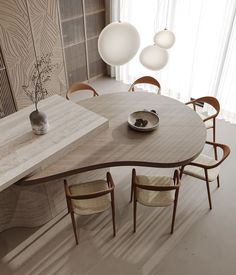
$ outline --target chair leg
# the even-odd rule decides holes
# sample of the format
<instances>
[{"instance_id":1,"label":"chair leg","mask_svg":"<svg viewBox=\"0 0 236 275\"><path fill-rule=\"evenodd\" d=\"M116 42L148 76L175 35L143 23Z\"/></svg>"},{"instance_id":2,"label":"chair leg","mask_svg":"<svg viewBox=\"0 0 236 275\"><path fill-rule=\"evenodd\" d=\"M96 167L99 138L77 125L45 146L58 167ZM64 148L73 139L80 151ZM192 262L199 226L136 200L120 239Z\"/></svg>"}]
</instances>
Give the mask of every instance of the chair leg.
<instances>
[{"instance_id":1,"label":"chair leg","mask_svg":"<svg viewBox=\"0 0 236 275\"><path fill-rule=\"evenodd\" d=\"M217 161L218 158L217 149L214 145L214 152L215 158Z\"/></svg>"},{"instance_id":2,"label":"chair leg","mask_svg":"<svg viewBox=\"0 0 236 275\"><path fill-rule=\"evenodd\" d=\"M135 234L136 230L136 218L137 206L137 202L136 198L134 198L133 207L133 231Z\"/></svg>"},{"instance_id":3,"label":"chair leg","mask_svg":"<svg viewBox=\"0 0 236 275\"><path fill-rule=\"evenodd\" d=\"M213 128L213 141L215 144L215 138L216 140L215 135L216 137L215 130L215 120L214 123L212 130ZM217 161L218 158L217 149L215 145L214 148L214 152L215 158Z\"/></svg>"},{"instance_id":4,"label":"chair leg","mask_svg":"<svg viewBox=\"0 0 236 275\"><path fill-rule=\"evenodd\" d=\"M113 235L115 238L116 234L116 230L115 217L115 210L114 195L114 191L112 191L111 194L111 200L112 214L113 229Z\"/></svg>"},{"instance_id":5,"label":"chair leg","mask_svg":"<svg viewBox=\"0 0 236 275\"><path fill-rule=\"evenodd\" d=\"M210 211L212 208L212 204L211 199L210 188L209 184L208 173L207 169L204 169L205 175L206 184L207 188L208 198Z\"/></svg>"},{"instance_id":6,"label":"chair leg","mask_svg":"<svg viewBox=\"0 0 236 275\"><path fill-rule=\"evenodd\" d=\"M182 179L183 172L184 170L184 166L181 166L180 171L180 179Z\"/></svg>"},{"instance_id":7,"label":"chair leg","mask_svg":"<svg viewBox=\"0 0 236 275\"><path fill-rule=\"evenodd\" d=\"M70 212L72 222L74 234L76 242L76 245L78 245L78 238L77 234L76 225L74 214L73 212Z\"/></svg>"},{"instance_id":8,"label":"chair leg","mask_svg":"<svg viewBox=\"0 0 236 275\"><path fill-rule=\"evenodd\" d=\"M219 188L220 187L219 174L217 177L217 187Z\"/></svg>"},{"instance_id":9,"label":"chair leg","mask_svg":"<svg viewBox=\"0 0 236 275\"><path fill-rule=\"evenodd\" d=\"M68 211L68 215L70 212L70 203L68 198L67 197L66 195L66 200Z\"/></svg>"},{"instance_id":10,"label":"chair leg","mask_svg":"<svg viewBox=\"0 0 236 275\"><path fill-rule=\"evenodd\" d=\"M177 190L175 194L175 198L172 217L171 233L172 235L174 231L175 220L177 207L178 200L178 196L179 190Z\"/></svg>"},{"instance_id":11,"label":"chair leg","mask_svg":"<svg viewBox=\"0 0 236 275\"><path fill-rule=\"evenodd\" d=\"M212 204L211 199L210 188L208 180L206 180L207 191L208 195L209 205L210 211L212 208Z\"/></svg>"},{"instance_id":12,"label":"chair leg","mask_svg":"<svg viewBox=\"0 0 236 275\"><path fill-rule=\"evenodd\" d=\"M131 182L131 189L130 200L130 204L132 202L133 194L133 188L134 190L133 186L133 182Z\"/></svg>"},{"instance_id":13,"label":"chair leg","mask_svg":"<svg viewBox=\"0 0 236 275\"><path fill-rule=\"evenodd\" d=\"M215 144L215 138L216 140L215 135L216 137L215 128L215 119L213 122L213 141Z\"/></svg>"}]
</instances>

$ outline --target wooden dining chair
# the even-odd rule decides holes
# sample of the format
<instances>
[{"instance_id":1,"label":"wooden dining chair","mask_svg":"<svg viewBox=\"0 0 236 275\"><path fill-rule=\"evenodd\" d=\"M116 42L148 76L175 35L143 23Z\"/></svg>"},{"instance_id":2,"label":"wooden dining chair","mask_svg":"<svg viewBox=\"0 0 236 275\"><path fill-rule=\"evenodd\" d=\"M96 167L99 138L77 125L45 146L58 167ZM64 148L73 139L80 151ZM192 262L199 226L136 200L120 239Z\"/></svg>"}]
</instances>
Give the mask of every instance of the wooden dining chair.
<instances>
[{"instance_id":1,"label":"wooden dining chair","mask_svg":"<svg viewBox=\"0 0 236 275\"><path fill-rule=\"evenodd\" d=\"M131 203L133 201L133 231L136 232L136 222L137 202L143 205L153 207L167 207L173 205L173 209L171 229L171 234L173 234L174 230L176 211L177 209L178 197L180 185L179 172L175 170L173 178L165 176L154 176L136 175L136 171L134 168L132 171L131 196Z\"/></svg>"},{"instance_id":2,"label":"wooden dining chair","mask_svg":"<svg viewBox=\"0 0 236 275\"><path fill-rule=\"evenodd\" d=\"M218 115L220 111L220 105L218 101L215 97L209 96L205 96L207 97L203 97L196 99L195 99L184 104L188 105L192 104L194 111L196 111L200 116L205 124L206 128L209 129L213 129L213 142L215 142L216 132L216 118ZM197 111L196 107L199 103L202 104L202 103L206 103L210 105L215 109L215 113L209 116L206 115Z\"/></svg>"},{"instance_id":3,"label":"wooden dining chair","mask_svg":"<svg viewBox=\"0 0 236 275\"><path fill-rule=\"evenodd\" d=\"M76 242L78 246L78 239L75 218L74 214L83 215L89 215L99 213L105 211L111 207L112 211L113 231L113 236L116 237L115 212L114 190L115 186L110 172L107 172L106 180L100 180L83 183L75 184L69 186L66 180L64 180L64 185L66 197L68 212L70 213Z\"/></svg>"},{"instance_id":4,"label":"wooden dining chair","mask_svg":"<svg viewBox=\"0 0 236 275\"><path fill-rule=\"evenodd\" d=\"M90 84L79 82L72 84L69 88L66 94L66 98L69 100L71 100L71 95L76 92L83 91L92 92L92 95L95 96L99 96L99 95L94 88L89 85Z\"/></svg>"},{"instance_id":5,"label":"wooden dining chair","mask_svg":"<svg viewBox=\"0 0 236 275\"><path fill-rule=\"evenodd\" d=\"M141 77L133 82L133 83L130 87L128 91L130 92L134 92L135 90L135 85L140 84L150 84L156 86L158 89L158 94L160 94L161 86L159 82L154 78L150 76L145 76Z\"/></svg>"},{"instance_id":6,"label":"wooden dining chair","mask_svg":"<svg viewBox=\"0 0 236 275\"><path fill-rule=\"evenodd\" d=\"M181 167L180 172L180 177L181 179L183 174L184 174L192 176L202 180L206 182L207 192L208 194L209 208L212 209L212 204L211 200L210 187L209 183L214 181L217 180L217 185L218 189L220 187L220 183L219 176L220 166L225 159L227 158L230 153L230 149L227 145L216 143L206 141L206 145L207 144L214 147L214 157L206 156L208 155L201 154L192 162L186 165ZM222 156L219 160L217 157L217 152L218 148L222 150Z\"/></svg>"}]
</instances>

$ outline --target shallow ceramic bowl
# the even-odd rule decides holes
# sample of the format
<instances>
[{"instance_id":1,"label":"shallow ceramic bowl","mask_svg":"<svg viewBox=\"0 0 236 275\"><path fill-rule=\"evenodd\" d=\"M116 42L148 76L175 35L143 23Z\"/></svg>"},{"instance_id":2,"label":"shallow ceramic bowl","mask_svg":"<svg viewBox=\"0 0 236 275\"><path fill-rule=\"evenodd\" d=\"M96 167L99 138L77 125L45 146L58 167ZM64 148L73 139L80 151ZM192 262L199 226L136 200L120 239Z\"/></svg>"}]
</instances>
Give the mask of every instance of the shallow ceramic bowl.
<instances>
[{"instance_id":1,"label":"shallow ceramic bowl","mask_svg":"<svg viewBox=\"0 0 236 275\"><path fill-rule=\"evenodd\" d=\"M137 111L130 114L128 118L128 125L133 129L137 131L145 132L152 131L156 129L159 123L159 119L158 115L153 112L152 112L144 110L142 111ZM146 126L142 127L135 126L136 119L140 119L147 120L148 122Z\"/></svg>"}]
</instances>

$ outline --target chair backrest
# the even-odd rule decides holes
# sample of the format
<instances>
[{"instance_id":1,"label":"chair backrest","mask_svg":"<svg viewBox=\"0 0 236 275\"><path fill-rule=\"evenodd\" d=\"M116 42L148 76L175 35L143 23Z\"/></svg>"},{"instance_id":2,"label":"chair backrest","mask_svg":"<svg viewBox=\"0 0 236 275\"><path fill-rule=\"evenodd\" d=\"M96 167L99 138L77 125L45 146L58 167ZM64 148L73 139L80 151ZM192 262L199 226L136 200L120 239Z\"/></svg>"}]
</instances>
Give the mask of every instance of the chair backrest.
<instances>
[{"instance_id":1,"label":"chair backrest","mask_svg":"<svg viewBox=\"0 0 236 275\"><path fill-rule=\"evenodd\" d=\"M220 111L220 104L218 100L217 99L217 98L210 96L206 96L204 97L198 98L188 103L192 103L193 105L194 110L196 111L196 103L199 102L206 103L210 105L215 109L216 113L214 115L215 118L219 113Z\"/></svg>"},{"instance_id":2,"label":"chair backrest","mask_svg":"<svg viewBox=\"0 0 236 275\"><path fill-rule=\"evenodd\" d=\"M128 91L130 92L134 92L134 86L138 84L150 84L156 86L158 89L158 94L160 94L161 85L160 84L156 79L150 76L144 76L134 81L132 85L130 87Z\"/></svg>"},{"instance_id":3,"label":"chair backrest","mask_svg":"<svg viewBox=\"0 0 236 275\"><path fill-rule=\"evenodd\" d=\"M132 171L132 183L135 189L136 187L138 188L153 191L166 191L175 190L179 189L180 185L179 173L178 170L175 170L173 179L174 181L174 185L170 186L159 186L147 185L139 184L137 180L136 174L136 170L134 168Z\"/></svg>"},{"instance_id":4,"label":"chair backrest","mask_svg":"<svg viewBox=\"0 0 236 275\"><path fill-rule=\"evenodd\" d=\"M95 90L95 89L88 84L79 82L72 84L69 88L66 95L66 97L69 101L71 98L71 94L75 92L84 90L88 90L93 92L93 96L97 96L99 95Z\"/></svg>"},{"instance_id":5,"label":"chair backrest","mask_svg":"<svg viewBox=\"0 0 236 275\"><path fill-rule=\"evenodd\" d=\"M71 194L69 186L66 179L65 181L64 179L64 186L67 202L72 199L75 200L80 200L96 198L107 194L112 192L113 191L115 186L112 178L110 172L107 172L107 175L106 175L108 187L107 189L91 193L87 194L77 194L75 195Z\"/></svg>"}]
</instances>

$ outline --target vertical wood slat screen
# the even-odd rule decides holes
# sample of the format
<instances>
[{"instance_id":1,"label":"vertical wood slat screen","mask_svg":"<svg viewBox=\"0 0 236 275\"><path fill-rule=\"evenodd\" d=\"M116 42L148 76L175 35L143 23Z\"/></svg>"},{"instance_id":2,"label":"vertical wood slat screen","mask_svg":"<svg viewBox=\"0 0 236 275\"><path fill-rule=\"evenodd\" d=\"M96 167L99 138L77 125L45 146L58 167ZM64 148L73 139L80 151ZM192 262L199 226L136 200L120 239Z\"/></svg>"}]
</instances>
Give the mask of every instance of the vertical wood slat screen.
<instances>
[{"instance_id":1,"label":"vertical wood slat screen","mask_svg":"<svg viewBox=\"0 0 236 275\"><path fill-rule=\"evenodd\" d=\"M103 0L86 0L85 3L85 12L86 14L96 12L100 10L104 10L105 8L105 1Z\"/></svg>"},{"instance_id":2,"label":"vertical wood slat screen","mask_svg":"<svg viewBox=\"0 0 236 275\"><path fill-rule=\"evenodd\" d=\"M64 45L65 60L68 80L68 84L70 85L75 82L79 81L83 81L87 79L86 61L85 48L85 37L84 28L83 15L82 0L60 0L59 3L61 22L62 35L63 39Z\"/></svg>"},{"instance_id":3,"label":"vertical wood slat screen","mask_svg":"<svg viewBox=\"0 0 236 275\"><path fill-rule=\"evenodd\" d=\"M106 65L102 59L100 57L97 46L98 40L98 38L94 38L94 39L88 41L89 62L90 76L91 77L93 77L104 74L106 71Z\"/></svg>"},{"instance_id":4,"label":"vertical wood slat screen","mask_svg":"<svg viewBox=\"0 0 236 275\"><path fill-rule=\"evenodd\" d=\"M0 51L0 118L1 118L15 112L16 110L13 98L12 93L9 82L5 66L1 51L1 48Z\"/></svg>"},{"instance_id":5,"label":"vertical wood slat screen","mask_svg":"<svg viewBox=\"0 0 236 275\"><path fill-rule=\"evenodd\" d=\"M101 75L106 74L106 65L99 55L98 50L97 44L99 35L107 23L105 22L106 16L105 12L106 6L105 0L86 0L85 3L85 9L86 23L88 42L87 40L88 46L88 56L89 66L90 78L95 77Z\"/></svg>"},{"instance_id":6,"label":"vertical wood slat screen","mask_svg":"<svg viewBox=\"0 0 236 275\"><path fill-rule=\"evenodd\" d=\"M106 66L98 54L97 43L98 37L101 31L105 26L105 0L88 0L84 1L84 8L82 0L59 0L59 5L61 24L62 36L64 44L64 49L65 59L68 81L69 85L76 82L88 80L88 78L95 77L106 73ZM88 49L89 77L87 75L86 48L86 44ZM85 15L86 27L84 25L84 17ZM84 31L86 28L86 36ZM87 41L85 40L87 35Z\"/></svg>"},{"instance_id":7,"label":"vertical wood slat screen","mask_svg":"<svg viewBox=\"0 0 236 275\"><path fill-rule=\"evenodd\" d=\"M86 17L87 34L88 38L88 53L89 65L90 77L94 77L98 75L104 74L106 71L106 66L99 54L97 45L98 41L98 37L100 33L105 26L105 12L106 11L102 10L97 13L93 14L87 14Z\"/></svg>"}]
</instances>

